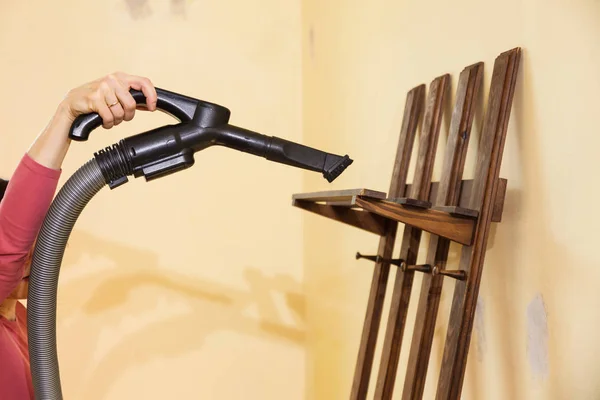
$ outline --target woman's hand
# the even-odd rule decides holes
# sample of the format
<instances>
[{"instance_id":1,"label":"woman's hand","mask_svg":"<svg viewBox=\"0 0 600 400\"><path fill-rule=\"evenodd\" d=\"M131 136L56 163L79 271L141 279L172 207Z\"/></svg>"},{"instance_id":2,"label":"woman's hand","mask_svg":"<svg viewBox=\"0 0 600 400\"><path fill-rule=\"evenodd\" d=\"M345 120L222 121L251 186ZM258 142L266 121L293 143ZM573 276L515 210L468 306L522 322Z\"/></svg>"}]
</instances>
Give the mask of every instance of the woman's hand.
<instances>
[{"instance_id":1,"label":"woman's hand","mask_svg":"<svg viewBox=\"0 0 600 400\"><path fill-rule=\"evenodd\" d=\"M157 96L155 88L148 78L117 72L83 85L70 91L60 104L54 116L42 133L38 136L28 152L30 157L40 164L53 169L60 169L69 147L70 141L68 134L72 124L78 116L95 112L102 118L104 128L109 129L123 121L130 121L134 117L136 108L145 109L152 111L156 110ZM141 90L146 98L146 106L137 106L129 91L130 89Z\"/></svg>"},{"instance_id":2,"label":"woman's hand","mask_svg":"<svg viewBox=\"0 0 600 400\"><path fill-rule=\"evenodd\" d=\"M156 110L157 97L156 90L148 78L130 75L118 72L96 80L72 90L68 93L62 104L63 109L71 123L80 115L95 112L99 114L103 121L103 127L109 129L119 124L123 121L129 121L133 119L137 105L129 91L131 89L142 91L146 99L146 108L151 111Z\"/></svg>"}]
</instances>

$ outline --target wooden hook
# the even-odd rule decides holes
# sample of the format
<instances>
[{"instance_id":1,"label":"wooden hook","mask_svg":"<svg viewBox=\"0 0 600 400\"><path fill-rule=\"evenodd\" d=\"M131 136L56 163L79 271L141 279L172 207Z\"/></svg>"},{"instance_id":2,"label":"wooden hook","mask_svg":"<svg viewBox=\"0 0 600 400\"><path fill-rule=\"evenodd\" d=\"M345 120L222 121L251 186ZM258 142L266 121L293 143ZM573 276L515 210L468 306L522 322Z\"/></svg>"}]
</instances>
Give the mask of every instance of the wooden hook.
<instances>
[{"instance_id":1,"label":"wooden hook","mask_svg":"<svg viewBox=\"0 0 600 400\"><path fill-rule=\"evenodd\" d=\"M400 259L385 259L381 257L378 255L373 256L371 255L363 255L357 251L356 255L356 259L367 259L377 263L381 263L386 262L390 264L398 266L402 268L402 265L405 265L404 260Z\"/></svg>"},{"instance_id":2,"label":"wooden hook","mask_svg":"<svg viewBox=\"0 0 600 400\"><path fill-rule=\"evenodd\" d=\"M465 271L463 270L445 270L439 269L437 266L433 268L432 275L435 276L440 275L450 277L459 280L463 281L466 279L467 275Z\"/></svg>"},{"instance_id":3,"label":"wooden hook","mask_svg":"<svg viewBox=\"0 0 600 400\"><path fill-rule=\"evenodd\" d=\"M408 265L408 267L405 263L402 267L402 271L404 272L411 271L417 271L427 273L431 273L432 270L431 265L427 264L419 265Z\"/></svg>"}]
</instances>

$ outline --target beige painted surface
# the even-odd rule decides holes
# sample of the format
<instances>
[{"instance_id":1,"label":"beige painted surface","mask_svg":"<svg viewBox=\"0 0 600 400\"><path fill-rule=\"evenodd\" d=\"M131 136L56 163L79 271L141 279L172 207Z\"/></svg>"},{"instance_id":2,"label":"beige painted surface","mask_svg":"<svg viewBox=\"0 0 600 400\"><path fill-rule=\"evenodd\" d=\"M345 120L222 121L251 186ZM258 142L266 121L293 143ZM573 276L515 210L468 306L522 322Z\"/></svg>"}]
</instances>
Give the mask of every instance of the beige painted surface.
<instances>
[{"instance_id":1,"label":"beige painted surface","mask_svg":"<svg viewBox=\"0 0 600 400\"><path fill-rule=\"evenodd\" d=\"M291 192L362 187L387 191L406 92L417 83L429 83L437 74L452 73L453 94L460 69L473 62L485 61L484 85L487 92L494 56L507 49L521 45L523 56L501 174L509 183L503 222L492 229L464 389L464 399L593 399L600 396L595 333L598 324L600 266L595 256L597 213L587 205L597 196L597 99L600 63L599 1L411 2L284 2L113 0L106 2L40 2L3 2L0 8L2 146L0 150L0 174L7 176L67 89L117 69L150 76L158 86L223 104L232 109L232 123L354 157L356 163L331 186L319 177L225 149L211 149L197 155L195 168L148 185L137 179L111 193L106 189L91 202L76 225L61 274L58 329L63 385L67 398L347 399L352 378L372 269L368 262L355 262L354 253L376 251L377 237L290 208ZM172 121L161 114L143 116L110 132L97 131L89 143L73 144L61 183L96 150L125 136ZM432 398L442 352L452 286L449 281L444 288L425 398ZM399 396L408 349L405 341L396 387ZM476 140L472 140L466 175L472 175ZM477 136L482 115L478 116L473 130ZM415 289L409 322L414 321Z\"/></svg>"},{"instance_id":2,"label":"beige painted surface","mask_svg":"<svg viewBox=\"0 0 600 400\"><path fill-rule=\"evenodd\" d=\"M290 207L290 193L302 190L302 172L228 149L212 148L196 155L196 166L182 173L147 184L140 178L111 192L106 188L90 203L75 227L60 277L58 337L63 386L66 399L302 399L304 394L304 342L305 322L302 273L301 215ZM231 122L263 133L301 141L301 83L300 6L298 2L263 1L111 1L0 2L0 115L2 138L0 149L0 174L8 176L27 147L48 120L61 97L70 88L118 69L151 77L157 86L226 105L232 112ZM74 143L60 184L97 150L126 136L173 121L167 115L142 115L110 132L96 131L88 143Z\"/></svg>"},{"instance_id":3,"label":"beige painted surface","mask_svg":"<svg viewBox=\"0 0 600 400\"><path fill-rule=\"evenodd\" d=\"M598 362L600 353L595 334L600 322L599 263L597 258L599 214L593 202L598 196L598 94L600 90L600 1L399 1L348 2L307 0L303 4L303 116L305 141L347 152L357 161L334 185L335 189L363 187L387 192L407 90L446 72L452 74L453 95L461 68L478 61L485 61L484 85L487 93L494 58L502 51L521 45L523 56L500 176L509 179L503 222L492 228L481 289L481 299L463 391L464 399L599 399ZM355 252L374 253L379 238L307 213L304 226L308 335L307 399L347 399L350 390L372 270L368 261L354 261ZM424 399L433 399L446 330L452 283L445 283ZM409 345L405 340L396 387L400 396ZM305 191L328 188L316 176L306 176ZM473 139L467 164L467 176L472 176L476 143ZM413 323L417 290L413 291L409 324ZM481 119L479 115L473 131L478 137ZM442 138L447 136L447 119L443 125ZM455 261L458 254L454 248L450 258ZM544 336L546 312L548 337ZM440 177L439 161L434 176Z\"/></svg>"}]
</instances>

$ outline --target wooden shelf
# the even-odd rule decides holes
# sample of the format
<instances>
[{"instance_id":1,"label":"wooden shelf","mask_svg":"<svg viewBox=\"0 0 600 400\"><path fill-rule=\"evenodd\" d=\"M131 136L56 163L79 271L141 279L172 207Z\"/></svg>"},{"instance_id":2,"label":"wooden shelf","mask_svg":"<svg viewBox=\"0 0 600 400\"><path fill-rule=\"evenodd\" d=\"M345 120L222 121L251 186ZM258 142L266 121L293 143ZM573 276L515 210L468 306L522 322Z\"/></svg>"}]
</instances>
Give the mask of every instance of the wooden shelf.
<instances>
[{"instance_id":1,"label":"wooden shelf","mask_svg":"<svg viewBox=\"0 0 600 400\"><path fill-rule=\"evenodd\" d=\"M423 207L427 202L404 198L400 199L386 199L386 193L363 188L337 191L326 191L296 194L292 198L294 206L367 231L379 235L384 235L386 223L390 220L410 225L428 232L465 245L472 245L479 212L467 208L472 186L472 180L464 180L461 184L461 194L458 207ZM497 222L501 220L506 189L506 179L499 179L498 194L494 204L492 221ZM439 183L434 181L431 186L429 205L436 195ZM410 185L407 185L406 192L410 191Z\"/></svg>"},{"instance_id":2,"label":"wooden shelf","mask_svg":"<svg viewBox=\"0 0 600 400\"><path fill-rule=\"evenodd\" d=\"M332 206L354 206L357 197L360 197L385 200L387 196L385 192L380 192L367 189L348 189L348 190L305 193L293 195L294 204L296 201L317 202Z\"/></svg>"},{"instance_id":3,"label":"wooden shelf","mask_svg":"<svg viewBox=\"0 0 600 400\"><path fill-rule=\"evenodd\" d=\"M398 222L406 224L431 233L465 245L472 245L477 219L463 217L454 215L448 212L402 205L391 201L357 198L356 203L366 211L373 213Z\"/></svg>"},{"instance_id":4,"label":"wooden shelf","mask_svg":"<svg viewBox=\"0 0 600 400\"><path fill-rule=\"evenodd\" d=\"M359 197L382 200L386 198L386 193L365 189L351 189L351 190L316 192L311 193L295 194L293 197L293 206L321 215L326 217L367 231L379 235L383 235L387 219L376 214L357 209L356 201Z\"/></svg>"}]
</instances>

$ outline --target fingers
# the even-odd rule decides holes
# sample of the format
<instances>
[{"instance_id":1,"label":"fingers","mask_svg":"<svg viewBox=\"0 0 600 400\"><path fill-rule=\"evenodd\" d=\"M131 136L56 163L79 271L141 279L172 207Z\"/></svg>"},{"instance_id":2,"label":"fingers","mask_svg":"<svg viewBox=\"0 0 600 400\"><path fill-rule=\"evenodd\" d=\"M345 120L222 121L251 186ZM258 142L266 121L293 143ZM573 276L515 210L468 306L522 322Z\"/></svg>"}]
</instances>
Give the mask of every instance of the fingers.
<instances>
[{"instance_id":1,"label":"fingers","mask_svg":"<svg viewBox=\"0 0 600 400\"><path fill-rule=\"evenodd\" d=\"M108 106L106 102L106 98L104 94L99 92L97 92L92 95L91 101L92 103L90 107L91 110L97 112L103 120L103 127L106 129L111 129L114 125L114 116Z\"/></svg>"},{"instance_id":2,"label":"fingers","mask_svg":"<svg viewBox=\"0 0 600 400\"><path fill-rule=\"evenodd\" d=\"M146 108L151 111L156 110L157 100L157 95L155 87L152 83L148 78L131 75L125 75L120 79L123 81L131 88L142 91L146 99Z\"/></svg>"},{"instance_id":3,"label":"fingers","mask_svg":"<svg viewBox=\"0 0 600 400\"><path fill-rule=\"evenodd\" d=\"M156 103L156 93L153 87L146 78L134 77L127 75L116 73L107 76L100 85L103 92L109 109L113 116L113 126L119 125L122 121L131 121L134 117L137 104L135 100L129 91L130 87L136 88L139 87L146 91L142 93L149 98L150 107L155 107Z\"/></svg>"},{"instance_id":4,"label":"fingers","mask_svg":"<svg viewBox=\"0 0 600 400\"><path fill-rule=\"evenodd\" d=\"M136 101L129 92L127 88L124 83L119 81L119 84L116 86L115 91L116 96L124 113L123 120L127 121L131 121L135 115L136 105Z\"/></svg>"},{"instance_id":5,"label":"fingers","mask_svg":"<svg viewBox=\"0 0 600 400\"><path fill-rule=\"evenodd\" d=\"M119 125L123 120L125 114L120 102L114 90L119 86L117 82L109 78L101 83L100 89L103 94L105 101L105 103L112 114L112 126Z\"/></svg>"},{"instance_id":6,"label":"fingers","mask_svg":"<svg viewBox=\"0 0 600 400\"><path fill-rule=\"evenodd\" d=\"M129 121L134 118L137 105L135 100L131 94L130 89L140 90L146 98L146 109L153 111L157 108L157 95L155 87L148 78L130 75L118 72L91 82L69 92L65 101L66 107L64 107L70 119L74 120L80 115L96 111L102 119L102 125L106 130L125 121Z\"/></svg>"},{"instance_id":7,"label":"fingers","mask_svg":"<svg viewBox=\"0 0 600 400\"><path fill-rule=\"evenodd\" d=\"M128 121L132 120L135 114L136 102L129 92L127 85L114 75L109 75L106 79L108 86L105 93L107 103L114 117L114 125L119 125L123 120Z\"/></svg>"}]
</instances>

